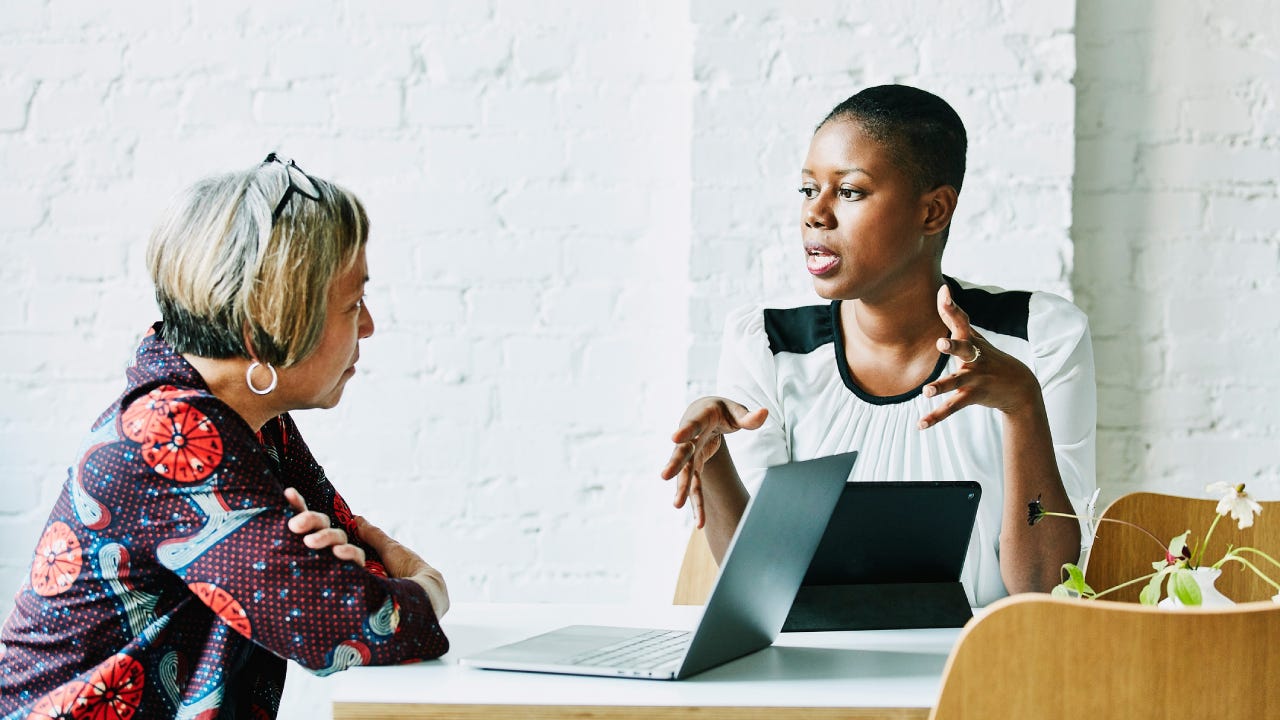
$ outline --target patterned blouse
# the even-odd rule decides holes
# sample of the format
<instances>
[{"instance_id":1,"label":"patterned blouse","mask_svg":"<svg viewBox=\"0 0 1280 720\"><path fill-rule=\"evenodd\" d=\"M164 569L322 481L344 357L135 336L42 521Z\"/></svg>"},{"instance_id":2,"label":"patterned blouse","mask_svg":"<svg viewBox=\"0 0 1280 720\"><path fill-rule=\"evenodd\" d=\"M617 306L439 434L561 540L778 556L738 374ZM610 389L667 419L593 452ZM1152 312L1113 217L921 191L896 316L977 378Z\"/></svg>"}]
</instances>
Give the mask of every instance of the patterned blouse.
<instances>
[{"instance_id":1,"label":"patterned blouse","mask_svg":"<svg viewBox=\"0 0 1280 720\"><path fill-rule=\"evenodd\" d=\"M438 657L449 647L424 590L411 580L388 578L375 552L364 544L366 568L334 558L330 549L310 550L285 524L295 514L282 495L288 485L297 488L311 508L325 512L358 543L352 513L307 449L293 421L285 414L256 433L228 406L213 395L196 371L157 334L158 323L141 343L124 392L91 427L36 547L29 577L18 592L13 611L0 630L0 718L150 718L275 717L283 687L287 658L322 676L356 665L396 664Z\"/></svg>"}]
</instances>

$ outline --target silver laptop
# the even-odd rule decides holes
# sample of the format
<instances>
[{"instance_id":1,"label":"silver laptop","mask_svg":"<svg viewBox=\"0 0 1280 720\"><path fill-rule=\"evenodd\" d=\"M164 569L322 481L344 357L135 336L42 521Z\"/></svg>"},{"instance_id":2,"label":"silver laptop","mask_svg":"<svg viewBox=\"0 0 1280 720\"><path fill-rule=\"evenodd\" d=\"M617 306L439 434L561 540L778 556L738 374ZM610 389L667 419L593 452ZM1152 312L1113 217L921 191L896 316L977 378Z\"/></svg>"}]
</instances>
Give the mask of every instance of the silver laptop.
<instances>
[{"instance_id":1,"label":"silver laptop","mask_svg":"<svg viewBox=\"0 0 1280 720\"><path fill-rule=\"evenodd\" d=\"M697 628L693 632L593 626L570 626L461 659L460 664L486 669L662 679L681 679L769 646L778 635L830 516L851 473L856 452L776 466L768 470L759 491L750 500L729 547Z\"/></svg>"}]
</instances>

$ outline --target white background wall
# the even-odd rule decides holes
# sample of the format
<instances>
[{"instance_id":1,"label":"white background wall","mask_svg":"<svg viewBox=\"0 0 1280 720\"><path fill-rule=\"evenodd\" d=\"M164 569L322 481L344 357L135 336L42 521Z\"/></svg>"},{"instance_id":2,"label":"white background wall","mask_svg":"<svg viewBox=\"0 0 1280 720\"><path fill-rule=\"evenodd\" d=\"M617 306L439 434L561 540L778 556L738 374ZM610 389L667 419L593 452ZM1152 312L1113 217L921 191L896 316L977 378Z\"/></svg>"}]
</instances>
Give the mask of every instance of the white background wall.
<instances>
[{"instance_id":1,"label":"white background wall","mask_svg":"<svg viewBox=\"0 0 1280 720\"><path fill-rule=\"evenodd\" d=\"M1091 318L1099 386L1099 484L1109 498L1140 488L1199 496L1208 481L1244 482L1260 497L1280 498L1280 213L1280 4L1266 1L1122 2L1079 0L1077 130L1073 236L1077 269L1072 279L1079 303Z\"/></svg>"},{"instance_id":2,"label":"white background wall","mask_svg":"<svg viewBox=\"0 0 1280 720\"><path fill-rule=\"evenodd\" d=\"M345 183L365 199L373 220L371 306L379 325L340 409L298 416L313 449L356 509L386 526L446 572L455 600L667 602L687 525L657 477L672 426L687 400L711 387L721 320L730 306L763 298L808 297L796 233L796 174L812 127L837 102L866 84L908 82L934 90L955 104L971 132L970 167L945 269L975 281L1072 293L1093 318L1100 382L1099 479L1108 497L1139 487L1198 493L1203 482L1228 477L1280 498L1280 383L1274 370L1280 302L1280 83L1276 5L1259 2L999 2L650 2L638 8L579 0L217 2L4 0L0 29L0 299L11 311L0 316L0 612L6 612L81 432L117 392L136 336L156 315L141 255L152 222L173 191L207 173L251 165L273 148L295 156L307 171ZM323 715L326 683L291 673L284 718Z\"/></svg>"}]
</instances>

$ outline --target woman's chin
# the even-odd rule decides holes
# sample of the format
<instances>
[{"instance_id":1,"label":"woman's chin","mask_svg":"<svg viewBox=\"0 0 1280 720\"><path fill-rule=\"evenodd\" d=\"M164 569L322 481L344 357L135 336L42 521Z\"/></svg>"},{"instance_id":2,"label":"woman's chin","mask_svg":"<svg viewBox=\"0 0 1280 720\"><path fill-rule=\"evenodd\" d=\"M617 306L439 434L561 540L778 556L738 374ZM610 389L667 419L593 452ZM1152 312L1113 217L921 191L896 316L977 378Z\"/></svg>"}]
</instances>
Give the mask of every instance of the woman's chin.
<instances>
[{"instance_id":1,"label":"woman's chin","mask_svg":"<svg viewBox=\"0 0 1280 720\"><path fill-rule=\"evenodd\" d=\"M812 278L813 282L813 287L817 295L827 300L834 300L845 298L844 287L844 283L840 283L829 277L818 277L816 276Z\"/></svg>"}]
</instances>

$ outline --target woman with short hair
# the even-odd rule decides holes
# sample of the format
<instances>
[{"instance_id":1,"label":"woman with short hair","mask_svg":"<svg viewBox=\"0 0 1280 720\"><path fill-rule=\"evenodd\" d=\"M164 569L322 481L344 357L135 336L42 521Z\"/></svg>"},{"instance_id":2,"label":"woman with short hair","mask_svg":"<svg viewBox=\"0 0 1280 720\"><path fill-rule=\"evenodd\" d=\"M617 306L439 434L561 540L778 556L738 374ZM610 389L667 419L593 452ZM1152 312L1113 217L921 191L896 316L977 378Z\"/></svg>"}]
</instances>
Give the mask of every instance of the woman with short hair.
<instances>
[{"instance_id":1,"label":"woman with short hair","mask_svg":"<svg viewBox=\"0 0 1280 720\"><path fill-rule=\"evenodd\" d=\"M381 665L438 657L449 648L438 621L449 606L443 577L422 559L352 513L308 450L288 412L337 405L359 357L359 341L372 335L374 323L364 301L368 220L359 199L338 185L311 176L274 154L246 171L204 179L177 198L151 236L147 258L163 320L143 337L122 393L93 424L37 544L32 569L0 634L0 716L115 717L275 716L289 658L321 676L355 665Z\"/></svg>"},{"instance_id":2,"label":"woman with short hair","mask_svg":"<svg viewBox=\"0 0 1280 720\"><path fill-rule=\"evenodd\" d=\"M903 84L868 87L837 105L816 128L800 173L800 242L795 247L825 304L788 308L745 307L727 313L717 395L696 400L686 410L673 436L675 445L661 476L677 479L676 506L690 499L714 555L722 557L755 485L767 466L857 450L852 480L975 480L984 489L961 580L972 605L984 605L1013 592L1048 591L1058 583L1061 565L1080 559L1082 527L1069 523L1032 529L1026 522L1026 503L1042 497L1045 506L1083 511L1095 488L1096 387L1087 316L1068 301L1053 294L982 287L943 274L942 262L966 169L967 134L959 115L941 97Z\"/></svg>"}]
</instances>

